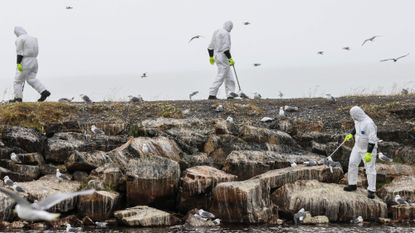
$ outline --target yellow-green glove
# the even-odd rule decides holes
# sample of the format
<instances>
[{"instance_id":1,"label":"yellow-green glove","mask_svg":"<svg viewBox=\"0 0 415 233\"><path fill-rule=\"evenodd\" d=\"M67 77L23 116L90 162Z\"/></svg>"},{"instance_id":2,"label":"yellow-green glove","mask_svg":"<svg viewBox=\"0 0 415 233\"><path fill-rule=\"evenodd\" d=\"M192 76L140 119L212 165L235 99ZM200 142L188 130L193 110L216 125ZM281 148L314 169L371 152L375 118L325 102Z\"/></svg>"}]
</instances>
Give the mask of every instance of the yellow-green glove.
<instances>
[{"instance_id":1,"label":"yellow-green glove","mask_svg":"<svg viewBox=\"0 0 415 233\"><path fill-rule=\"evenodd\" d=\"M229 61L229 65L232 66L236 63L235 62L232 57L231 59L230 57Z\"/></svg>"},{"instance_id":2,"label":"yellow-green glove","mask_svg":"<svg viewBox=\"0 0 415 233\"><path fill-rule=\"evenodd\" d=\"M372 153L368 152L367 152L364 157L364 161L367 163L371 162L372 158Z\"/></svg>"},{"instance_id":3,"label":"yellow-green glove","mask_svg":"<svg viewBox=\"0 0 415 233\"><path fill-rule=\"evenodd\" d=\"M24 71L23 70L23 68L22 64L17 64L17 70L20 72Z\"/></svg>"},{"instance_id":4,"label":"yellow-green glove","mask_svg":"<svg viewBox=\"0 0 415 233\"><path fill-rule=\"evenodd\" d=\"M209 61L211 65L214 65L215 61L214 57L210 57Z\"/></svg>"},{"instance_id":5,"label":"yellow-green glove","mask_svg":"<svg viewBox=\"0 0 415 233\"><path fill-rule=\"evenodd\" d=\"M345 142L352 140L353 138L353 134L350 133L346 135L344 139L344 141L347 141Z\"/></svg>"}]
</instances>

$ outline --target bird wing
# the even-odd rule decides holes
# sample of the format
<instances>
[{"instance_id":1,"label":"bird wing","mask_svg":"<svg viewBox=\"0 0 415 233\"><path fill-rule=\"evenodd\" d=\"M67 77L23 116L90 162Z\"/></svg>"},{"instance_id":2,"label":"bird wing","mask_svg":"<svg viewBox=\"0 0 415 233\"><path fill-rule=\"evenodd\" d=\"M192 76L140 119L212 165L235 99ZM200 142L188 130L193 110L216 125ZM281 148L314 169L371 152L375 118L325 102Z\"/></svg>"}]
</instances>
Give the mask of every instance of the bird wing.
<instances>
[{"instance_id":1,"label":"bird wing","mask_svg":"<svg viewBox=\"0 0 415 233\"><path fill-rule=\"evenodd\" d=\"M405 57L409 55L409 52L408 54L401 56L395 59L397 60Z\"/></svg>"},{"instance_id":2,"label":"bird wing","mask_svg":"<svg viewBox=\"0 0 415 233\"><path fill-rule=\"evenodd\" d=\"M0 192L1 192L5 194L17 202L19 205L24 206L30 207L31 205L27 200L17 194L17 193L4 188L0 187Z\"/></svg>"},{"instance_id":3,"label":"bird wing","mask_svg":"<svg viewBox=\"0 0 415 233\"><path fill-rule=\"evenodd\" d=\"M368 39L364 40L364 42L362 43L362 47L367 41L368 43L369 39Z\"/></svg>"},{"instance_id":4,"label":"bird wing","mask_svg":"<svg viewBox=\"0 0 415 233\"><path fill-rule=\"evenodd\" d=\"M36 207L40 210L46 210L59 203L67 199L73 198L77 196L84 195L90 195L96 192L95 191L94 189L90 189L90 190L81 191L77 192L65 193L55 193L48 196L44 199L38 202Z\"/></svg>"},{"instance_id":5,"label":"bird wing","mask_svg":"<svg viewBox=\"0 0 415 233\"><path fill-rule=\"evenodd\" d=\"M380 62L391 61L395 59L383 59L381 60L380 61Z\"/></svg>"}]
</instances>

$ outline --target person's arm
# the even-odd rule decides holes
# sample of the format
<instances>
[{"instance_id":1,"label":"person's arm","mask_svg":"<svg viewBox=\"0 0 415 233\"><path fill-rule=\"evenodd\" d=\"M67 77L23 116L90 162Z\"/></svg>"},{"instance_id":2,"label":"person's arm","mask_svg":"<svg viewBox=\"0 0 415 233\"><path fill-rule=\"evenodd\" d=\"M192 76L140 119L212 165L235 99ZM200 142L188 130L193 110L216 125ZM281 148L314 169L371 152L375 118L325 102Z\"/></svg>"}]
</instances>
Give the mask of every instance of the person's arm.
<instances>
[{"instance_id":1,"label":"person's arm","mask_svg":"<svg viewBox=\"0 0 415 233\"><path fill-rule=\"evenodd\" d=\"M368 134L368 145L367 152L372 153L373 149L374 149L377 142L378 141L377 134L376 126L373 124L369 124L366 130L366 131Z\"/></svg>"}]
</instances>

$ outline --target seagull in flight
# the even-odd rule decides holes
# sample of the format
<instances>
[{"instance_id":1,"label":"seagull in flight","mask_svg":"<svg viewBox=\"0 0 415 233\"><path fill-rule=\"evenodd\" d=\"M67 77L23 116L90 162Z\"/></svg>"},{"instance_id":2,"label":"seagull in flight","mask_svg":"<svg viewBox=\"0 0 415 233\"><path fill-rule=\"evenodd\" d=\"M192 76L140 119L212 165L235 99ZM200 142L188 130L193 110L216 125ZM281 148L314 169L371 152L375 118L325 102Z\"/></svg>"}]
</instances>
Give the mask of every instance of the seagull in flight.
<instances>
[{"instance_id":1,"label":"seagull in flight","mask_svg":"<svg viewBox=\"0 0 415 233\"><path fill-rule=\"evenodd\" d=\"M253 66L256 67L261 66L261 64L259 63L254 63Z\"/></svg>"},{"instance_id":2,"label":"seagull in flight","mask_svg":"<svg viewBox=\"0 0 415 233\"><path fill-rule=\"evenodd\" d=\"M143 73L141 76L141 78L147 78L147 76L148 78L147 73Z\"/></svg>"},{"instance_id":3,"label":"seagull in flight","mask_svg":"<svg viewBox=\"0 0 415 233\"><path fill-rule=\"evenodd\" d=\"M350 51L352 49L348 46L341 48L344 50Z\"/></svg>"},{"instance_id":4,"label":"seagull in flight","mask_svg":"<svg viewBox=\"0 0 415 233\"><path fill-rule=\"evenodd\" d=\"M195 91L189 94L189 99L192 100L192 97L198 94L199 92L200 91Z\"/></svg>"},{"instance_id":5,"label":"seagull in flight","mask_svg":"<svg viewBox=\"0 0 415 233\"><path fill-rule=\"evenodd\" d=\"M378 35L374 36L373 36L365 40L364 41L362 44L362 46L365 44L370 41L370 42L374 42L374 41L377 37L381 37Z\"/></svg>"},{"instance_id":6,"label":"seagull in flight","mask_svg":"<svg viewBox=\"0 0 415 233\"><path fill-rule=\"evenodd\" d=\"M396 62L401 59L410 55L409 54L408 52L407 54L396 58L392 58L380 60L380 62L382 62L391 61Z\"/></svg>"},{"instance_id":7,"label":"seagull in flight","mask_svg":"<svg viewBox=\"0 0 415 233\"><path fill-rule=\"evenodd\" d=\"M324 55L324 51L318 51L317 54L320 55Z\"/></svg>"},{"instance_id":8,"label":"seagull in flight","mask_svg":"<svg viewBox=\"0 0 415 233\"><path fill-rule=\"evenodd\" d=\"M189 41L189 43L193 41L195 39L203 38L203 36L199 35L195 35L197 36L193 36Z\"/></svg>"},{"instance_id":9,"label":"seagull in flight","mask_svg":"<svg viewBox=\"0 0 415 233\"><path fill-rule=\"evenodd\" d=\"M90 195L96 192L93 189L89 190L82 191L70 193L55 193L50 195L44 199L40 201L35 203L31 203L26 199L22 197L17 193L4 188L0 187L0 192L5 194L11 198L17 203L15 207L16 212L19 218L23 220L30 221L39 221L37 220L50 221L55 220L61 215L58 213L51 213L46 210L59 203L67 199L73 198L77 196L84 195Z\"/></svg>"},{"instance_id":10,"label":"seagull in flight","mask_svg":"<svg viewBox=\"0 0 415 233\"><path fill-rule=\"evenodd\" d=\"M251 23L247 21L243 23L245 26L252 24Z\"/></svg>"},{"instance_id":11,"label":"seagull in flight","mask_svg":"<svg viewBox=\"0 0 415 233\"><path fill-rule=\"evenodd\" d=\"M73 9L73 7L71 6L66 6L66 9L69 10Z\"/></svg>"}]
</instances>

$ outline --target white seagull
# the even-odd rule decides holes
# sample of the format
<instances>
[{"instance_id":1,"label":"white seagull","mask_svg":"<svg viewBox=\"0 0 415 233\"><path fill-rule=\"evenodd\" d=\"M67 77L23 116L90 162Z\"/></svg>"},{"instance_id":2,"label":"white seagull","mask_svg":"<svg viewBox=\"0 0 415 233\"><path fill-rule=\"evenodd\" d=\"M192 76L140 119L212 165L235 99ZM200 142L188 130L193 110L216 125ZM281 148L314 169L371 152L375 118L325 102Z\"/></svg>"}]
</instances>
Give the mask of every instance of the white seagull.
<instances>
[{"instance_id":1,"label":"white seagull","mask_svg":"<svg viewBox=\"0 0 415 233\"><path fill-rule=\"evenodd\" d=\"M294 222L297 226L297 224L303 222L304 219L306 214L305 215L305 210L306 209L302 208L295 214L294 215Z\"/></svg>"},{"instance_id":2,"label":"white seagull","mask_svg":"<svg viewBox=\"0 0 415 233\"><path fill-rule=\"evenodd\" d=\"M408 205L408 202L405 200L399 195L399 194L395 196L394 200L397 204L402 205Z\"/></svg>"},{"instance_id":3,"label":"white seagull","mask_svg":"<svg viewBox=\"0 0 415 233\"><path fill-rule=\"evenodd\" d=\"M10 158L13 162L18 163L22 163L22 162L16 153L12 152L14 153L11 153Z\"/></svg>"},{"instance_id":4,"label":"white seagull","mask_svg":"<svg viewBox=\"0 0 415 233\"><path fill-rule=\"evenodd\" d=\"M91 128L91 132L92 132L97 135L104 135L105 133L103 130L98 128L94 125L92 125Z\"/></svg>"},{"instance_id":5,"label":"white seagull","mask_svg":"<svg viewBox=\"0 0 415 233\"><path fill-rule=\"evenodd\" d=\"M285 116L285 112L283 108L284 107L280 107L279 112L279 116Z\"/></svg>"},{"instance_id":6,"label":"white seagull","mask_svg":"<svg viewBox=\"0 0 415 233\"><path fill-rule=\"evenodd\" d=\"M215 215L209 212L202 209L199 209L198 214L199 215L204 218L210 219L214 219L215 217Z\"/></svg>"},{"instance_id":7,"label":"white seagull","mask_svg":"<svg viewBox=\"0 0 415 233\"><path fill-rule=\"evenodd\" d=\"M63 103L69 103L73 101L74 99L74 97L70 98L72 99L64 98L60 98L58 101L58 102Z\"/></svg>"},{"instance_id":8,"label":"white seagull","mask_svg":"<svg viewBox=\"0 0 415 233\"><path fill-rule=\"evenodd\" d=\"M37 220L50 221L55 220L61 215L58 213L52 213L45 211L48 209L64 200L72 198L81 195L89 195L93 194L96 190L88 190L70 193L55 193L38 202L34 205L30 203L24 198L15 192L9 190L4 188L0 187L0 192L5 194L11 198L17 203L15 207L16 212L19 218L23 220L30 221L39 221Z\"/></svg>"},{"instance_id":9,"label":"white seagull","mask_svg":"<svg viewBox=\"0 0 415 233\"><path fill-rule=\"evenodd\" d=\"M65 224L66 226L66 232L78 232L82 231L82 228L80 227L72 227L71 224L67 223Z\"/></svg>"},{"instance_id":10,"label":"white seagull","mask_svg":"<svg viewBox=\"0 0 415 233\"><path fill-rule=\"evenodd\" d=\"M3 179L5 185L10 186L8 187L12 187L14 183L8 176L5 176Z\"/></svg>"},{"instance_id":11,"label":"white seagull","mask_svg":"<svg viewBox=\"0 0 415 233\"><path fill-rule=\"evenodd\" d=\"M393 162L393 159L388 157L388 156L385 155L381 152L378 153L378 157L381 161L388 162Z\"/></svg>"},{"instance_id":12,"label":"white seagull","mask_svg":"<svg viewBox=\"0 0 415 233\"><path fill-rule=\"evenodd\" d=\"M95 225L99 228L106 228L108 224L107 222L95 222Z\"/></svg>"},{"instance_id":13,"label":"white seagull","mask_svg":"<svg viewBox=\"0 0 415 233\"><path fill-rule=\"evenodd\" d=\"M270 122L274 120L274 118L268 117L264 117L259 121L264 122Z\"/></svg>"},{"instance_id":14,"label":"white seagull","mask_svg":"<svg viewBox=\"0 0 415 233\"><path fill-rule=\"evenodd\" d=\"M226 119L227 122L233 124L234 123L234 119L230 116L229 115Z\"/></svg>"},{"instance_id":15,"label":"white seagull","mask_svg":"<svg viewBox=\"0 0 415 233\"><path fill-rule=\"evenodd\" d=\"M61 173L59 169L56 169L56 176L59 181L67 180L71 180L71 179L70 177L66 175Z\"/></svg>"}]
</instances>

